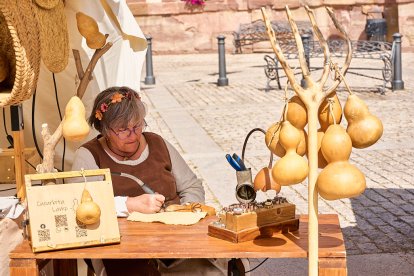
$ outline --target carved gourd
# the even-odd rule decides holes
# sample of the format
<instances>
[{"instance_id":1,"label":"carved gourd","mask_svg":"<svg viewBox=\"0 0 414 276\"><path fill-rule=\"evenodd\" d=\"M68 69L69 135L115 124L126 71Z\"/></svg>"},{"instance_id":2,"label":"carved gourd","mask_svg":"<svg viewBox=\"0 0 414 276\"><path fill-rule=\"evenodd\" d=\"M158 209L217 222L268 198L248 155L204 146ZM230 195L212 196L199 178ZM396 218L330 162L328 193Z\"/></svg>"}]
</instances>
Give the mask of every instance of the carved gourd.
<instances>
[{"instance_id":1,"label":"carved gourd","mask_svg":"<svg viewBox=\"0 0 414 276\"><path fill-rule=\"evenodd\" d=\"M89 133L90 129L88 124L85 119L85 108L82 102L79 97L73 96L69 101L65 109L65 117L63 122L62 131L64 138L73 141L80 141L84 139Z\"/></svg>"},{"instance_id":2,"label":"carved gourd","mask_svg":"<svg viewBox=\"0 0 414 276\"><path fill-rule=\"evenodd\" d=\"M348 124L347 131L352 141L352 146L356 148L365 148L370 146L378 141L382 135L383 131L383 126L381 121L375 116L370 113L367 106L360 98L353 94L349 95L344 108L344 115L347 120Z\"/></svg>"},{"instance_id":3,"label":"carved gourd","mask_svg":"<svg viewBox=\"0 0 414 276\"><path fill-rule=\"evenodd\" d=\"M296 149L300 141L300 131L292 125L289 121L284 121L281 127L279 140L281 144L286 151L285 156L278 160L272 169L272 175L275 181L281 185L290 185L299 183L306 179L309 170L307 162L305 159L296 153Z\"/></svg>"},{"instance_id":4,"label":"carved gourd","mask_svg":"<svg viewBox=\"0 0 414 276\"><path fill-rule=\"evenodd\" d=\"M276 182L273 178L271 174L271 170L267 167L263 167L256 175L254 181L254 187L255 191L262 190L264 193L268 190L274 190L278 193L279 193L281 189L281 185Z\"/></svg>"},{"instance_id":5,"label":"carved gourd","mask_svg":"<svg viewBox=\"0 0 414 276\"><path fill-rule=\"evenodd\" d=\"M99 28L97 22L91 17L81 12L77 12L76 14L77 26L80 33L86 40L86 42L89 48L94 49L99 49L103 47L105 45L106 41L106 37L99 30Z\"/></svg>"},{"instance_id":6,"label":"carved gourd","mask_svg":"<svg viewBox=\"0 0 414 276\"><path fill-rule=\"evenodd\" d=\"M342 116L342 108L338 97L336 93L331 97L325 99L320 106L318 110L318 118L321 128L322 131L324 131L331 125L335 123L338 124L341 122ZM330 110L329 99L332 99L332 103L333 115L332 115ZM335 120L334 122L334 118L335 116Z\"/></svg>"},{"instance_id":7,"label":"carved gourd","mask_svg":"<svg viewBox=\"0 0 414 276\"><path fill-rule=\"evenodd\" d=\"M329 165L327 165L318 176L316 184L318 191L322 198L329 200L334 200L344 198L348 198L357 196L364 192L366 185L365 177L360 170L348 162L352 149L352 143L350 138L346 131L339 125L330 125L326 131L322 139L321 148L323 154Z\"/></svg>"},{"instance_id":8,"label":"carved gourd","mask_svg":"<svg viewBox=\"0 0 414 276\"><path fill-rule=\"evenodd\" d=\"M97 223L100 219L101 211L99 205L94 202L88 190L84 189L82 194L81 203L77 208L76 211L76 219L80 222L86 225L89 225Z\"/></svg>"}]
</instances>

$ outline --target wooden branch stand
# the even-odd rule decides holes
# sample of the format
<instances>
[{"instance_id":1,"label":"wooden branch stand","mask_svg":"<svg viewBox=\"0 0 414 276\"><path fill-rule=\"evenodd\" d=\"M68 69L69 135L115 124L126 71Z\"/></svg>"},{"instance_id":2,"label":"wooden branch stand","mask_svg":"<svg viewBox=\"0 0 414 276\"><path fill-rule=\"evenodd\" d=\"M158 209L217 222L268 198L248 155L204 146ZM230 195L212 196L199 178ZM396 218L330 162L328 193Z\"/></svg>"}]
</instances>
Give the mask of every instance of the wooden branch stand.
<instances>
[{"instance_id":1,"label":"wooden branch stand","mask_svg":"<svg viewBox=\"0 0 414 276\"><path fill-rule=\"evenodd\" d=\"M309 216L308 233L309 275L318 275L318 193L316 187L316 183L318 175L318 148L317 144L318 116L318 108L327 96L334 92L337 87L341 82L341 78L336 78L332 85L326 89L324 87L329 75L331 62L329 48L326 41L317 25L313 11L306 6L305 8L313 27L314 32L318 39L324 52L324 63L322 76L317 82L311 78L309 68L307 67L304 48L297 26L288 7L286 5L286 12L295 40L298 49L300 66L304 79L307 84L307 88L302 88L296 81L293 71L288 64L279 45L269 19L266 14L265 8L261 9L271 44L276 56L285 72L289 82L294 91L305 105L307 110L308 126L308 145L307 143L309 171L308 180L308 210ZM346 39L348 46L348 51L344 65L341 71L341 75L344 76L350 64L352 56L352 48L350 40L346 32L336 19L332 10L327 7L327 11L335 26Z\"/></svg>"}]
</instances>

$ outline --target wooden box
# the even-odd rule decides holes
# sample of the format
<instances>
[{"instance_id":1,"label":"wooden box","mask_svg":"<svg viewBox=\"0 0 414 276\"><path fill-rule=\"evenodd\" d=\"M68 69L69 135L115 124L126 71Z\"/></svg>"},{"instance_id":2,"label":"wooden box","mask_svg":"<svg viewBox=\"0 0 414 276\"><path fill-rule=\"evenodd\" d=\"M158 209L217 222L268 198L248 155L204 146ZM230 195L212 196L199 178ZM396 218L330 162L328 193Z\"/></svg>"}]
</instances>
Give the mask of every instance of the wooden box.
<instances>
[{"instance_id":1,"label":"wooden box","mask_svg":"<svg viewBox=\"0 0 414 276\"><path fill-rule=\"evenodd\" d=\"M298 229L299 225L299 220L295 215L295 205L287 202L279 203L268 208L258 208L252 211L239 214L235 214L232 212L226 212L218 215L219 221L209 225L208 230L209 235L215 237L231 241L237 243L251 240L259 238L271 237L274 233L281 232L294 231Z\"/></svg>"},{"instance_id":2,"label":"wooden box","mask_svg":"<svg viewBox=\"0 0 414 276\"><path fill-rule=\"evenodd\" d=\"M100 170L91 170L56 173L35 174L25 175L25 182L28 206L29 222L28 230L33 252L38 252L56 250L68 248L91 246L118 243L120 242L120 236L117 219L111 177L109 169L104 169ZM101 212L100 219L97 223L90 225L85 225L76 220L76 210L81 201L81 199L84 188L88 190L93 200L100 208ZM35 186L34 182L56 179L68 179L66 178L79 177L85 182L66 184L42 185ZM97 177L104 180L86 182L88 176Z\"/></svg>"},{"instance_id":3,"label":"wooden box","mask_svg":"<svg viewBox=\"0 0 414 276\"><path fill-rule=\"evenodd\" d=\"M6 149L2 148L0 151L0 184L8 184L15 183L15 168L14 149ZM24 148L24 155L26 160L35 167L40 163L40 158L35 148ZM25 172L31 174L36 173L36 170L32 167L26 162L25 165Z\"/></svg>"}]
</instances>

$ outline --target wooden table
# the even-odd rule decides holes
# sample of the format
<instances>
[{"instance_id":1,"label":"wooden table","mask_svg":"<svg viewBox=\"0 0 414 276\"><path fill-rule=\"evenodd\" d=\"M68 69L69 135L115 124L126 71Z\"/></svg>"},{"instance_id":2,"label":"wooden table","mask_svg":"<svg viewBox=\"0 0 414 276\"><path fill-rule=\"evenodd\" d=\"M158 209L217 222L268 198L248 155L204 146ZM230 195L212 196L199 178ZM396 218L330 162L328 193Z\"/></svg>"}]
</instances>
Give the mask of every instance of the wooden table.
<instances>
[{"instance_id":1,"label":"wooden table","mask_svg":"<svg viewBox=\"0 0 414 276\"><path fill-rule=\"evenodd\" d=\"M131 259L136 258L307 258L307 245L308 220L307 216L301 216L299 230L293 233L281 234L276 234L271 238L258 239L241 243L234 243L208 236L207 232L208 224L214 221L217 217L209 217L192 226L165 225L160 223L149 223L131 222L124 219L119 219L119 224L121 236L121 244L55 251L33 254L29 244L26 240L10 253L10 275L38 275L40 263L46 259L77 259L88 258L92 259L119 258ZM346 260L346 251L337 215L331 214L327 215L319 215L319 275L347 275Z\"/></svg>"}]
</instances>

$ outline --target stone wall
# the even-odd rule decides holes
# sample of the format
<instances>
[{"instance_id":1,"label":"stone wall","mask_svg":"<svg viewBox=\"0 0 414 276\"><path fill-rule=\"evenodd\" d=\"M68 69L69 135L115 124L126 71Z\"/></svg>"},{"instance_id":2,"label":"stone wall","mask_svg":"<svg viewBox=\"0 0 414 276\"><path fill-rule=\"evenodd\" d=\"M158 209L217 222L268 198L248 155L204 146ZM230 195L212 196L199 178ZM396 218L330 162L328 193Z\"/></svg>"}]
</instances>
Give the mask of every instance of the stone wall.
<instances>
[{"instance_id":1,"label":"stone wall","mask_svg":"<svg viewBox=\"0 0 414 276\"><path fill-rule=\"evenodd\" d=\"M365 26L367 18L376 14L368 12L375 10L379 11L378 15L386 17L388 27L387 40L392 42L392 34L396 32L403 34L403 50L408 51L414 50L414 0L287 0L283 1L277 0L207 0L204 6L192 8L186 5L182 0L127 0L131 10L144 33L149 34L153 37L153 53L184 53L211 52L217 50L217 35L222 34L226 35L226 49L229 53L234 51L232 32L238 30L239 24L248 23L262 18L260 8L266 6L270 20L287 21L284 6L289 6L296 21L309 20L302 5L307 5L314 10L317 22L325 37L338 34L324 8L325 5L333 7L338 20L343 24L351 39L366 39ZM268 43L261 43L248 48L243 51L260 51L270 47Z\"/></svg>"}]
</instances>

